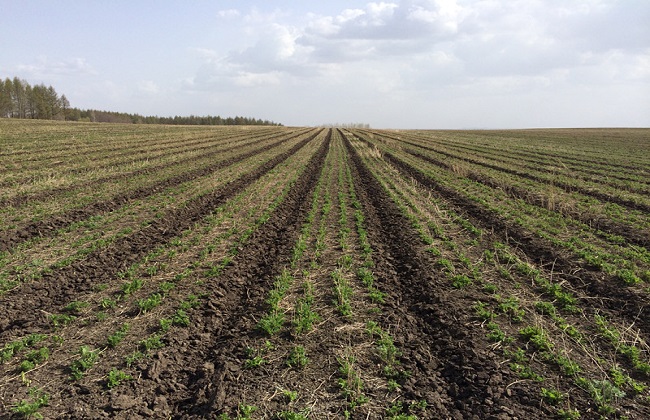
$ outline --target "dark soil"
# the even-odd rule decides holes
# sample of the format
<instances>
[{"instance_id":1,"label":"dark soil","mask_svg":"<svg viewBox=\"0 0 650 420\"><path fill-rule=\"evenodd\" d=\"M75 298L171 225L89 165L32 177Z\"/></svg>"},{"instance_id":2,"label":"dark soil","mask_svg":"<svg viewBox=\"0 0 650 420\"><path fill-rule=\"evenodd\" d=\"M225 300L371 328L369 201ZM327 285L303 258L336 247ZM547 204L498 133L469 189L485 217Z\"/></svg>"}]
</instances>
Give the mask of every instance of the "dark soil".
<instances>
[{"instance_id":1,"label":"dark soil","mask_svg":"<svg viewBox=\"0 0 650 420\"><path fill-rule=\"evenodd\" d=\"M647 248L650 244L650 233L639 230L631 229L629 225L606 218L594 215L571 208L562 208L558 210L563 214L594 228L620 236L626 239L629 243ZM482 173L470 171L466 176L471 180L496 189L501 189L513 198L519 198L534 206L545 208L547 204L542 196L532 190L525 189L512 185L499 182L489 176ZM581 189L571 186L564 186L556 184L568 192L576 191L606 201L611 201L641 211L650 211L650 208L640 203L636 203L597 193L590 190ZM444 162L424 155L415 151L406 150L412 155L440 167L451 170L451 166ZM541 180L534 176L479 162L469 160L478 165L485 166L505 172L512 173L520 177L526 178L541 182Z\"/></svg>"},{"instance_id":2,"label":"dark soil","mask_svg":"<svg viewBox=\"0 0 650 420\"><path fill-rule=\"evenodd\" d=\"M597 303L609 311L625 318L646 333L650 333L650 317L644 315L648 309L643 299L639 298L631 288L622 287L617 280L596 271L589 266L573 259L560 249L555 247L547 241L526 231L517 225L486 209L457 191L439 184L389 153L385 153L384 157L401 172L414 179L442 196L447 201L456 207L460 214L466 215L473 223L497 234L505 242L514 242L528 257L532 261L537 262L543 266L553 266L556 271L563 273L576 289L583 290L586 295L598 298L594 300L593 305Z\"/></svg>"},{"instance_id":3,"label":"dark soil","mask_svg":"<svg viewBox=\"0 0 650 420\"><path fill-rule=\"evenodd\" d=\"M25 283L4 295L1 300L7 303L0 308L0 340L6 341L17 331L27 328L36 332L48 328L47 313L60 312L54 308L59 308L75 299L75 295L90 290L96 285L109 280L121 271L161 244L165 243L219 206L288 158L314 138L316 133L309 136L290 149L242 176L219 190L191 201L183 208L169 213L135 234L120 239L107 248L101 248L90 254L83 260L57 270L44 274L41 281ZM39 308L39 311L24 311L28 307Z\"/></svg>"},{"instance_id":4,"label":"dark soil","mask_svg":"<svg viewBox=\"0 0 650 420\"><path fill-rule=\"evenodd\" d=\"M522 418L533 413L539 414L538 407L527 407L526 400L531 406L537 392L531 389L528 395L518 395L512 398L506 391L506 385L516 380L508 369L498 364L499 357L490 350L481 333L461 324L460 319L467 316L468 302L458 300L444 292L433 261L415 245L420 242L408 222L377 181L363 164L348 142L347 147L354 163L359 194L368 213L369 234L373 240L373 248L380 250L382 257L379 263L381 287L391 295L391 301L400 302L395 309L395 316L400 318L403 331L400 345L404 346L404 360L413 370L414 381L405 387L415 400L424 398L435 406L440 418Z\"/></svg>"},{"instance_id":5,"label":"dark soil","mask_svg":"<svg viewBox=\"0 0 650 420\"><path fill-rule=\"evenodd\" d=\"M605 203L610 202L635 210L650 212L650 206L620 197L615 196L591 189L569 184L556 179L553 183L554 186L563 189L566 193L577 192L586 196L593 197ZM531 180L546 185L548 181L533 174L477 160L470 157L452 153L436 148L426 146L404 140L399 140L405 143L443 155L454 159L458 159L478 166L492 169L522 178ZM445 162L434 159L412 150L407 150L410 154L426 160L443 168L450 169L450 165ZM542 168L535 168L536 172L542 170ZM616 183L611 185L615 187L620 188ZM479 179L475 181L481 182Z\"/></svg>"},{"instance_id":6,"label":"dark soil","mask_svg":"<svg viewBox=\"0 0 650 420\"><path fill-rule=\"evenodd\" d=\"M555 418L558 408L542 402L541 387L575 388L571 377L559 384L524 379L510 368L501 343L490 341L474 310L475 303L485 299L478 284L463 290L455 289L411 223L385 189L373 163L343 131L317 129L281 138L263 147L60 216L0 236L0 249L12 249L17 243L121 206L129 201L204 175L295 139L298 144L207 195L190 200L182 209L170 210L148 226L86 256L83 260L44 275L42 279L22 284L0 297L0 346L31 333L53 333L47 315L62 312L64 306L103 283L117 282L117 274L212 214L215 210L303 148L304 155L318 147L297 177L283 201L245 241L237 242L237 253L221 273L197 277L178 284L177 297L198 289L206 294L197 306L187 309L192 323L171 330L163 336L164 345L127 368L123 361L128 352L119 347L109 350L94 373L78 381L70 380L68 371L75 349L59 349L48 367L59 376L52 380L36 368L21 379L16 368L26 351L0 366L0 420L20 418L8 410L26 391L29 378L54 396L42 412L46 418L120 418L216 419L225 414L236 418L239 403L248 402L262 406L251 418L277 418L280 411L290 406L278 397L265 398L282 382L309 399L309 418L343 418L349 404L337 383L337 350L346 345L355 349L368 344L363 322L372 315L392 336L399 351L399 393L387 393L384 376L381 385L368 384L368 392L383 402L426 402L427 407L418 418L445 419L524 419ZM358 296L356 318L345 318L331 311L316 329L299 337L313 363L303 370L287 369L283 360L299 339L286 329L273 339L275 359L256 369L246 369L247 351L270 338L256 327L269 308L267 298L275 278L291 265L295 245L313 207L314 194L335 150L347 157L338 162L325 186L332 200L331 214L326 217L321 200L317 220L327 228L330 242L317 275L323 283L317 301L333 308L334 294L329 285L329 268L338 267L345 248L335 240L341 228L337 206L347 199L337 180L348 166L372 251L375 286L386 294L385 303L369 305L359 287ZM457 233L452 244L474 253L472 261L479 259L488 245L498 241L510 244L528 259L555 272L590 299L580 303L594 312L602 311L647 335L650 327L646 304L633 290L618 286L612 279L573 259L551 244L448 187L439 184L393 154L384 152L382 168L394 167L393 175L416 180L414 192L434 194L459 214L487 232L467 246L465 232ZM129 349L137 348L139 340L158 331L158 318L128 314L134 323L157 322L141 328L131 340ZM587 393L577 390L569 402L586 418L600 418ZM126 369L134 377L116 388L106 389L106 366ZM648 418L647 404L630 399L616 409L634 419ZM525 347L533 367L550 378L561 378L555 367L549 367L532 347ZM356 363L368 371L381 371L381 361L371 351L358 353ZM349 409L351 419L386 418L384 405L372 411ZM105 343L105 339L69 337L86 331L80 323L67 327L69 342ZM518 335L519 324L506 326L517 345L528 346ZM305 258L293 274L297 276L312 269ZM180 260L191 265L194 248ZM359 260L360 246L348 252ZM346 227L355 227L352 215ZM349 228L351 237L362 235ZM163 278L173 278L172 269ZM432 159L431 164L446 165ZM527 284L522 287L537 292Z\"/></svg>"},{"instance_id":7,"label":"dark soil","mask_svg":"<svg viewBox=\"0 0 650 420\"><path fill-rule=\"evenodd\" d=\"M282 139L257 149L199 168L186 171L179 175L168 178L140 188L116 195L104 201L97 201L80 209L72 209L58 215L39 221L29 223L11 230L0 232L0 251L11 250L21 243L37 236L46 237L53 235L57 230L78 221L84 220L94 215L112 211L133 200L145 197L168 188L176 186L199 177L208 175L216 170L227 167L255 155L272 149L300 135L300 133ZM59 193L67 190L76 189L83 185L75 185L57 190L49 190L38 195L19 197L10 205L18 205L22 202L43 199L52 194ZM125 178L150 171L155 168L148 168L147 169L126 174L121 174L108 179L96 180L84 186L89 186L98 183ZM183 160L169 163L156 168L157 169L188 164L196 158L187 158L187 163ZM207 155L220 155L228 151L227 149L215 151Z\"/></svg>"}]
</instances>

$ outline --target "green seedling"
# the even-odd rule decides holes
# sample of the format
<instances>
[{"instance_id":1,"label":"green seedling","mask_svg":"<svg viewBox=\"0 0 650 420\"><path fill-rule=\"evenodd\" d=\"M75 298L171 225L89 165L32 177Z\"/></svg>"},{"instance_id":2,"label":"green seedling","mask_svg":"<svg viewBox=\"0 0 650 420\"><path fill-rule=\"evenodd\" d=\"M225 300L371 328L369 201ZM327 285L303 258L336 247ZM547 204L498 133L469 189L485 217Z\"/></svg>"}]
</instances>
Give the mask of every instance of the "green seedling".
<instances>
[{"instance_id":1,"label":"green seedling","mask_svg":"<svg viewBox=\"0 0 650 420\"><path fill-rule=\"evenodd\" d=\"M308 297L305 299L298 301L295 314L293 321L294 331L296 335L299 335L309 331L312 329L314 324L320 321L320 316L315 312L311 308L311 304L309 301Z\"/></svg>"},{"instance_id":2,"label":"green seedling","mask_svg":"<svg viewBox=\"0 0 650 420\"><path fill-rule=\"evenodd\" d=\"M64 314L54 314L49 316L50 321L54 327L55 329L69 324L76 319L76 317L72 315Z\"/></svg>"},{"instance_id":3,"label":"green seedling","mask_svg":"<svg viewBox=\"0 0 650 420\"><path fill-rule=\"evenodd\" d=\"M500 329L499 325L493 322L489 322L486 326L488 328L489 332L487 333L487 337L490 341L497 342L501 342L505 340L506 340L506 334Z\"/></svg>"},{"instance_id":4,"label":"green seedling","mask_svg":"<svg viewBox=\"0 0 650 420\"><path fill-rule=\"evenodd\" d=\"M542 398L548 403L552 405L557 405L563 400L565 396L559 390L555 389L549 389L542 387L541 392Z\"/></svg>"},{"instance_id":5,"label":"green seedling","mask_svg":"<svg viewBox=\"0 0 650 420\"><path fill-rule=\"evenodd\" d=\"M73 301L64 307L64 311L71 314L78 315L85 309L90 305L86 302L77 301Z\"/></svg>"},{"instance_id":6,"label":"green seedling","mask_svg":"<svg viewBox=\"0 0 650 420\"><path fill-rule=\"evenodd\" d=\"M171 327L173 323L173 320L169 318L161 318L159 321L160 326L160 330L163 334L164 333L168 332Z\"/></svg>"},{"instance_id":7,"label":"green seedling","mask_svg":"<svg viewBox=\"0 0 650 420\"><path fill-rule=\"evenodd\" d=\"M12 412L24 418L28 419L30 418L43 419L43 415L38 412L42 407L49 405L49 395L35 388L31 388L29 392L31 400L22 400L12 407Z\"/></svg>"},{"instance_id":8,"label":"green seedling","mask_svg":"<svg viewBox=\"0 0 650 420\"><path fill-rule=\"evenodd\" d=\"M100 307L103 309L108 309L116 307L116 301L112 299L108 298L105 298L100 301Z\"/></svg>"},{"instance_id":9,"label":"green seedling","mask_svg":"<svg viewBox=\"0 0 650 420\"><path fill-rule=\"evenodd\" d=\"M21 372L25 372L29 371L33 369L38 365L44 363L49 358L50 352L48 347L43 347L38 350L34 350L29 352L25 355L25 360L20 364L20 368Z\"/></svg>"},{"instance_id":10,"label":"green seedling","mask_svg":"<svg viewBox=\"0 0 650 420\"><path fill-rule=\"evenodd\" d=\"M123 295L127 296L133 293L141 288L144 284L143 280L138 278L135 278L131 281L123 284L122 289Z\"/></svg>"},{"instance_id":11,"label":"green seedling","mask_svg":"<svg viewBox=\"0 0 650 420\"><path fill-rule=\"evenodd\" d=\"M306 352L303 346L295 346L291 351L288 357L286 362L289 367L299 368L303 368L308 364L309 360L306 355Z\"/></svg>"},{"instance_id":12,"label":"green seedling","mask_svg":"<svg viewBox=\"0 0 650 420\"><path fill-rule=\"evenodd\" d=\"M162 303L163 295L159 294L160 293L156 293L145 299L141 299L138 301L138 305L142 313L146 313L158 306Z\"/></svg>"},{"instance_id":13,"label":"green seedling","mask_svg":"<svg viewBox=\"0 0 650 420\"><path fill-rule=\"evenodd\" d=\"M458 289L460 289L470 285L472 281L468 276L464 275L460 274L462 275L456 275L451 278L452 284L452 286Z\"/></svg>"},{"instance_id":14,"label":"green seedling","mask_svg":"<svg viewBox=\"0 0 650 420\"><path fill-rule=\"evenodd\" d=\"M114 368L107 374L106 383L107 388L111 389L120 385L124 381L133 379L132 377L124 372Z\"/></svg>"},{"instance_id":15,"label":"green seedling","mask_svg":"<svg viewBox=\"0 0 650 420\"><path fill-rule=\"evenodd\" d=\"M92 350L87 346L82 346L78 352L79 358L73 361L70 367L72 374L72 379L78 380L82 378L85 372L91 368L96 362L99 356L100 350Z\"/></svg>"},{"instance_id":16,"label":"green seedling","mask_svg":"<svg viewBox=\"0 0 650 420\"><path fill-rule=\"evenodd\" d=\"M114 333L107 338L107 345L112 348L115 348L125 337L128 332L130 327L129 324L125 323Z\"/></svg>"},{"instance_id":17,"label":"green seedling","mask_svg":"<svg viewBox=\"0 0 650 420\"><path fill-rule=\"evenodd\" d=\"M520 335L525 339L536 349L542 351L548 351L552 349L553 345L549 340L544 330L539 327L535 326L528 326L520 330Z\"/></svg>"},{"instance_id":18,"label":"green seedling","mask_svg":"<svg viewBox=\"0 0 650 420\"><path fill-rule=\"evenodd\" d=\"M285 399L290 403L296 401L298 397L298 392L296 391L286 390L282 390L282 394Z\"/></svg>"},{"instance_id":19,"label":"green seedling","mask_svg":"<svg viewBox=\"0 0 650 420\"><path fill-rule=\"evenodd\" d=\"M290 411L283 411L277 414L277 418L281 420L308 420L307 414L298 412Z\"/></svg>"},{"instance_id":20,"label":"green seedling","mask_svg":"<svg viewBox=\"0 0 650 420\"><path fill-rule=\"evenodd\" d=\"M257 327L264 332L269 336L272 336L276 334L281 330L284 323L284 313L280 311L273 311L267 314L258 322Z\"/></svg>"},{"instance_id":21,"label":"green seedling","mask_svg":"<svg viewBox=\"0 0 650 420\"><path fill-rule=\"evenodd\" d=\"M146 357L143 353L139 351L136 351L131 354L126 356L125 359L125 363L127 367L131 367L134 363Z\"/></svg>"},{"instance_id":22,"label":"green seedling","mask_svg":"<svg viewBox=\"0 0 650 420\"><path fill-rule=\"evenodd\" d=\"M565 420L577 420L581 418L580 412L576 409L560 409L557 414L560 419Z\"/></svg>"},{"instance_id":23,"label":"green seedling","mask_svg":"<svg viewBox=\"0 0 650 420\"><path fill-rule=\"evenodd\" d=\"M190 325L190 319L188 314L182 309L178 309L174 314L172 318L172 321L173 325L177 326L186 327Z\"/></svg>"},{"instance_id":24,"label":"green seedling","mask_svg":"<svg viewBox=\"0 0 650 420\"><path fill-rule=\"evenodd\" d=\"M500 302L497 308L501 312L509 316L513 321L518 322L522 322L525 315L525 311L521 308L518 300L514 297L510 297Z\"/></svg>"},{"instance_id":25,"label":"green seedling","mask_svg":"<svg viewBox=\"0 0 650 420\"><path fill-rule=\"evenodd\" d=\"M140 348L146 353L152 350L164 347L166 345L162 341L161 335L154 334L139 342Z\"/></svg>"}]
</instances>

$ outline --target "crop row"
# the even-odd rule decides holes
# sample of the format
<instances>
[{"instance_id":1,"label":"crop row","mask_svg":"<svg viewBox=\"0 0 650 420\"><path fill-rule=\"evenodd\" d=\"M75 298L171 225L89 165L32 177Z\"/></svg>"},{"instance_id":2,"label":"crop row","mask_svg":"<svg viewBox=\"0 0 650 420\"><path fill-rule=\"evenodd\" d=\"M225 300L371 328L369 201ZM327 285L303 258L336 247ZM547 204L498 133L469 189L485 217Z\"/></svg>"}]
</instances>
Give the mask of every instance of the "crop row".
<instances>
[{"instance_id":1,"label":"crop row","mask_svg":"<svg viewBox=\"0 0 650 420\"><path fill-rule=\"evenodd\" d=\"M517 225L549 241L553 247L568 249L587 264L619 279L626 284L637 284L649 277L648 265L650 261L644 240L640 239L622 237L616 230L608 232L570 217L559 211L533 204L523 198L514 198L502 188L476 181L462 173L453 172L432 164L413 155L394 152L384 148L388 158L424 182L454 194L460 199L475 203L476 208L483 208L498 217L511 220ZM644 226L648 223L644 215L639 215Z\"/></svg>"},{"instance_id":2,"label":"crop row","mask_svg":"<svg viewBox=\"0 0 650 420\"><path fill-rule=\"evenodd\" d=\"M99 383L111 388L132 377L127 371L152 351L166 344L166 335L171 328L186 328L191 321L190 314L201 298L208 297L200 286L216 276L228 265L258 226L264 224L274 210L283 200L295 179L304 168L304 162L317 144L313 142L307 147L294 147L281 163L261 177L252 179L252 184L176 236L162 243L129 265L116 264L112 276L88 290L77 289L74 300L56 310L53 306L42 327L34 325L5 345L5 361L22 364L21 355L25 355L23 348L38 344L48 351L48 367L42 367L37 364L31 369L24 369L19 378L32 386L37 383L42 391L53 397L67 386L68 374L77 382L91 374L90 384ZM41 389L42 381L47 378L50 386ZM29 337L39 337L38 343L31 344ZM125 356L111 355L115 348L120 354L129 353ZM17 377L6 378L14 386ZM68 366L71 355L76 362ZM123 357L121 364L115 358ZM73 355L79 349L78 358Z\"/></svg>"},{"instance_id":3,"label":"crop row","mask_svg":"<svg viewBox=\"0 0 650 420\"><path fill-rule=\"evenodd\" d=\"M569 419L598 417L643 418L650 415L650 352L646 311L648 251L642 239L648 216L619 202L594 204L598 195L558 188L558 207L547 206L546 171L533 171L536 162L552 162L563 152L572 171L582 171L575 184L591 190L596 184L588 179L603 170L591 148L614 149L605 135L620 136L620 131L445 132L315 129L215 130L177 130L188 146L185 151L166 127L146 127L134 139L123 126L89 126L89 136L114 131L115 149L100 157L103 146L89 139L80 150L106 164L143 159L138 139L152 141L149 169L120 169L122 175L98 172L99 178L124 190L99 189L93 198L82 179L50 190L61 207L44 208L36 190L11 210L25 215L4 232L4 251L0 258L0 410L20 416L73 417L278 418L457 418L556 417ZM34 146L17 147L21 129L36 142L54 141L42 160L52 162L73 146L76 126L15 126L7 153L26 161ZM624 194L642 190L642 180L631 181L646 161L634 153L645 145L637 132L629 142L606 159L616 175L607 186L631 180ZM91 175L85 163L66 164L56 176ZM89 203L62 198L75 190ZM633 227L639 235L622 230Z\"/></svg>"},{"instance_id":4,"label":"crop row","mask_svg":"<svg viewBox=\"0 0 650 420\"><path fill-rule=\"evenodd\" d=\"M624 412L625 398L647 406L648 386L648 347L644 332L625 323L612 324L621 314L598 304L598 298L570 285L567 279L575 276L563 272L551 263L538 265L536 255L522 252L519 244L503 236L504 232L484 229L489 226L482 217L465 220L457 215L468 209L458 206L452 196L440 193L447 190L429 188L434 184L423 177L415 178L423 182L414 184L404 165L414 168L419 162L412 160L383 159L383 151L370 141L361 141L351 134L352 143L418 234L422 245L432 256L444 279L443 288L450 289L457 299L465 299L468 308L473 307L475 313L465 313L458 322L470 322L473 317L485 332L485 336L503 355L504 361L523 383L531 381L539 384L540 399L563 418L573 418L592 410L605 415ZM446 184L460 189L462 183ZM432 173L423 171L425 178Z\"/></svg>"},{"instance_id":5,"label":"crop row","mask_svg":"<svg viewBox=\"0 0 650 420\"><path fill-rule=\"evenodd\" d=\"M3 217L6 221L5 229L16 228L29 221L34 222L54 214L77 208L100 201L109 200L118 200L125 195L141 194L151 188L160 188L179 179L196 177L203 173L208 173L238 156L250 156L260 152L264 147L279 144L278 141L289 139L292 136L288 134L273 142L273 137L267 137L261 145L247 138L242 142L224 146L221 141L212 145L212 150L208 151L203 150L195 154L174 154L171 162L159 164L127 165L114 168L109 171L98 171L79 179L69 175L64 175L59 179L46 179L44 189L33 194L19 195L7 198L7 206L3 207Z\"/></svg>"}]
</instances>

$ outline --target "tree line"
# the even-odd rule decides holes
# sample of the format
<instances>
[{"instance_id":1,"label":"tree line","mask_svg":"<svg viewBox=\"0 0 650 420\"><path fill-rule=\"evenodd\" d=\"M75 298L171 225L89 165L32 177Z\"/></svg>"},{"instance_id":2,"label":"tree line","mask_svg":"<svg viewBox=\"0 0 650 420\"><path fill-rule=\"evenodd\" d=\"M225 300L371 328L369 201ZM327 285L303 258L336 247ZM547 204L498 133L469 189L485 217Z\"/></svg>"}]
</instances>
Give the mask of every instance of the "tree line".
<instances>
[{"instance_id":1,"label":"tree line","mask_svg":"<svg viewBox=\"0 0 650 420\"><path fill-rule=\"evenodd\" d=\"M71 107L69 102L65 95L59 95L53 87L40 84L32 86L26 81L17 77L11 79L7 77L4 81L0 78L0 118L49 119L71 121L121 123L144 124L200 125L283 125L272 121L239 116L223 118L219 116L178 116L170 117L148 116L118 112L94 110L90 109L85 110Z\"/></svg>"},{"instance_id":2,"label":"tree line","mask_svg":"<svg viewBox=\"0 0 650 420\"><path fill-rule=\"evenodd\" d=\"M14 77L13 79L7 78L4 81L0 80L0 117L42 119L65 119L67 114L70 109L70 104L67 98L63 95L59 96L53 87L40 84L32 86L24 80Z\"/></svg>"},{"instance_id":3,"label":"tree line","mask_svg":"<svg viewBox=\"0 0 650 420\"><path fill-rule=\"evenodd\" d=\"M146 124L194 125L273 125L280 126L281 124L266 120L238 116L234 117L206 116L196 116L192 115L188 116L161 117L157 116L144 116L137 114L133 114L107 111L91 110L79 110L72 107L71 114L67 120L81 121L119 123Z\"/></svg>"}]
</instances>

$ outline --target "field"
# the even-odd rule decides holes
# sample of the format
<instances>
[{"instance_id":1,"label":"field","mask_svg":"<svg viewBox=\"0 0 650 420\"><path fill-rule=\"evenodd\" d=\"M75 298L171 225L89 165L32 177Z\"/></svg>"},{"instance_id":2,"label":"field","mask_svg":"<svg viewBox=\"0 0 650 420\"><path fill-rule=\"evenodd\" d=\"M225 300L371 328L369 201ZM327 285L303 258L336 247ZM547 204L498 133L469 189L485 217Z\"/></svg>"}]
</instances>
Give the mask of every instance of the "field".
<instances>
[{"instance_id":1,"label":"field","mask_svg":"<svg viewBox=\"0 0 650 420\"><path fill-rule=\"evenodd\" d=\"M650 129L564 129L495 131L440 131L262 127L192 127L45 122L0 120L0 418L188 418L363 419L650 418Z\"/></svg>"}]
</instances>

